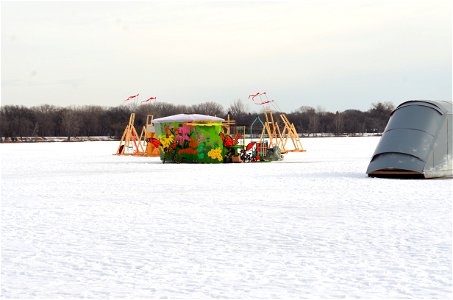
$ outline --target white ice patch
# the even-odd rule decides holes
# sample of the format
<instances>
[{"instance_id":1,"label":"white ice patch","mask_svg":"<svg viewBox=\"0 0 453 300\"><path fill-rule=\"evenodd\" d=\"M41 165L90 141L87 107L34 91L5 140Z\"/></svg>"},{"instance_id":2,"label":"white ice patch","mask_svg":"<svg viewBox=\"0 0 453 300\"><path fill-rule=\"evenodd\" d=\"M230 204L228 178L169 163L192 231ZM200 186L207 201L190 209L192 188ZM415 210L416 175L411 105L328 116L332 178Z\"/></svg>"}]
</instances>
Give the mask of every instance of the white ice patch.
<instances>
[{"instance_id":1,"label":"white ice patch","mask_svg":"<svg viewBox=\"0 0 453 300\"><path fill-rule=\"evenodd\" d=\"M321 138L303 139L302 143L307 152L287 154L282 162L237 164L162 164L158 158L113 156L119 142L1 144L1 262L1 298L133 298L236 298L409 298L450 299L452 295L452 180L404 180L369 178L365 173L379 138L357 138Z\"/></svg>"}]
</instances>

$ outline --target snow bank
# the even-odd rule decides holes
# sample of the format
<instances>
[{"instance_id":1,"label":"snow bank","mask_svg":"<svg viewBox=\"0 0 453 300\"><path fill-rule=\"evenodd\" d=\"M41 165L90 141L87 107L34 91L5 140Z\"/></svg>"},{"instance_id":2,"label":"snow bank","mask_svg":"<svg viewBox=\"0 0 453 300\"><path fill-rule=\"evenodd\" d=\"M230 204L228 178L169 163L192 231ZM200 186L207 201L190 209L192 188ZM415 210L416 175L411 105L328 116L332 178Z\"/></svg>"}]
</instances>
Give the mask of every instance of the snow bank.
<instances>
[{"instance_id":1,"label":"snow bank","mask_svg":"<svg viewBox=\"0 0 453 300\"><path fill-rule=\"evenodd\" d=\"M414 298L447 299L452 297L451 240L453 180L398 180L367 178L365 171L379 138L323 138L302 140L306 153L289 153L282 162L246 164L162 164L157 158L113 156L119 142L1 144L2 261L1 292L2 298L213 298L384 298Z\"/></svg>"}]
</instances>

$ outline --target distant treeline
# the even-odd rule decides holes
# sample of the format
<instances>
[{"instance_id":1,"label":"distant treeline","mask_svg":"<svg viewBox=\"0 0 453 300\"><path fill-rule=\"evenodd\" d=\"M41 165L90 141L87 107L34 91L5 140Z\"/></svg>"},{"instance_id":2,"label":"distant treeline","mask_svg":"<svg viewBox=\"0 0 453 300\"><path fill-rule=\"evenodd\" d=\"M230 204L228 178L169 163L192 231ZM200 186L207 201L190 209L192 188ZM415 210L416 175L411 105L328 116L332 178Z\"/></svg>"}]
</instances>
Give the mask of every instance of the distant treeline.
<instances>
[{"instance_id":1,"label":"distant treeline","mask_svg":"<svg viewBox=\"0 0 453 300\"><path fill-rule=\"evenodd\" d=\"M121 137L128 122L131 112L136 112L135 126L139 134L148 114L152 114L155 118L184 113L191 113L204 114L226 118L228 112L232 120L236 120L236 124L249 127L258 117L264 122L263 113L248 112L245 104L241 100L237 100L225 110L223 106L214 102L207 102L190 106L173 104L162 102L156 102L148 105L132 106L103 107L99 106L61 107L50 105L45 105L30 107L15 105L6 105L0 107L0 137L14 140L19 137L55 137L100 136ZM325 133L333 135L376 133L382 133L394 106L388 102L373 103L369 110L365 111L351 109L341 112L327 112L322 109L307 106L303 106L292 112L285 114L295 126L298 132L304 135L310 135L316 133ZM256 134L261 131L262 125L257 121L253 127ZM278 113L273 112L275 120L279 120Z\"/></svg>"}]
</instances>

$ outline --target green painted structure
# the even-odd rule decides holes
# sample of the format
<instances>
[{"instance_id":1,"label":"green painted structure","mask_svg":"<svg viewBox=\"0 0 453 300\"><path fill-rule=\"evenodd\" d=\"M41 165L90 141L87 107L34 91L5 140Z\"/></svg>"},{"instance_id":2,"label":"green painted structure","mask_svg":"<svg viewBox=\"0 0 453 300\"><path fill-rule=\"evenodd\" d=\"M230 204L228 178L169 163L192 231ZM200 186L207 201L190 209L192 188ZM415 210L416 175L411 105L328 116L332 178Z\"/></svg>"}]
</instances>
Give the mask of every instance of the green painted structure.
<instances>
[{"instance_id":1,"label":"green painted structure","mask_svg":"<svg viewBox=\"0 0 453 300\"><path fill-rule=\"evenodd\" d=\"M224 119L205 115L191 114L180 114L162 118L154 119L153 122L156 132L156 136L160 143L159 149L160 151L160 157L163 162L190 163L224 163L224 148L222 139L220 135Z\"/></svg>"}]
</instances>

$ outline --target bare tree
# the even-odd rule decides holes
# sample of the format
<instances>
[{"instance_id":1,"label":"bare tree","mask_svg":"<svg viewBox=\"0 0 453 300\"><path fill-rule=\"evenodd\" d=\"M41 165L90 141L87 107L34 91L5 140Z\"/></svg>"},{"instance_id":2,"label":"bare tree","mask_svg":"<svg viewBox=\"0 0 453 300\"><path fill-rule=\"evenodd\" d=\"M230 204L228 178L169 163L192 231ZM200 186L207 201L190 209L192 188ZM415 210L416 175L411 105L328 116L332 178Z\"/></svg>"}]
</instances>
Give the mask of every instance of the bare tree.
<instances>
[{"instance_id":1,"label":"bare tree","mask_svg":"<svg viewBox=\"0 0 453 300\"><path fill-rule=\"evenodd\" d=\"M237 118L243 114L247 113L247 108L245 104L241 99L237 99L228 107L228 111L233 118Z\"/></svg>"},{"instance_id":2,"label":"bare tree","mask_svg":"<svg viewBox=\"0 0 453 300\"><path fill-rule=\"evenodd\" d=\"M70 138L75 136L79 133L80 129L80 120L77 115L75 109L66 109L62 111L62 125L63 129L66 134L69 142Z\"/></svg>"},{"instance_id":3,"label":"bare tree","mask_svg":"<svg viewBox=\"0 0 453 300\"><path fill-rule=\"evenodd\" d=\"M32 108L35 114L37 122L39 125L38 131L38 135L42 137L55 135L54 134L56 124L56 120L55 116L58 112L58 110L55 106L49 105L43 105Z\"/></svg>"},{"instance_id":4,"label":"bare tree","mask_svg":"<svg viewBox=\"0 0 453 300\"><path fill-rule=\"evenodd\" d=\"M344 120L342 113L340 113L337 111L336 111L334 119L335 131L335 135L338 135L342 133L343 132L343 128Z\"/></svg>"},{"instance_id":5,"label":"bare tree","mask_svg":"<svg viewBox=\"0 0 453 300\"><path fill-rule=\"evenodd\" d=\"M391 114L394 109L394 105L390 102L380 102L372 104L372 108L367 112L369 121L370 132L383 132Z\"/></svg>"},{"instance_id":6,"label":"bare tree","mask_svg":"<svg viewBox=\"0 0 453 300\"><path fill-rule=\"evenodd\" d=\"M319 132L319 116L316 112L312 112L314 113L309 114L309 132L314 134Z\"/></svg>"},{"instance_id":7,"label":"bare tree","mask_svg":"<svg viewBox=\"0 0 453 300\"><path fill-rule=\"evenodd\" d=\"M223 116L224 112L224 111L223 107L219 104L215 102L209 101L210 102L206 102L196 105L193 106L192 109L194 113L209 115L214 116Z\"/></svg>"},{"instance_id":8,"label":"bare tree","mask_svg":"<svg viewBox=\"0 0 453 300\"><path fill-rule=\"evenodd\" d=\"M106 108L98 106L68 107L64 108L50 105L43 105L30 108L16 105L0 106L0 136L14 140L18 137L26 137L36 135L44 137L49 136L66 136L70 139L80 134L89 136L91 135L112 136L120 137L128 121L131 112L136 112L135 124L137 128L141 128L145 121L147 114L153 114L155 118L182 113L198 113L225 117L225 111L220 104L213 102L207 102L190 106L184 105L177 105L161 102L154 103L135 107L122 105L115 107ZM389 102L372 103L371 108L365 112L353 109L335 113L327 112L321 107L301 106L294 112L287 114L288 119L297 126L298 131L310 134L321 132L337 134L346 133L350 134L377 133L383 132L391 113L394 109L394 105ZM259 114L247 112L247 106L242 100L238 99L227 108L232 118L239 125L250 126Z\"/></svg>"},{"instance_id":9,"label":"bare tree","mask_svg":"<svg viewBox=\"0 0 453 300\"><path fill-rule=\"evenodd\" d=\"M296 113L303 113L312 112L316 110L313 107L309 106L300 106L297 110L296 108Z\"/></svg>"}]
</instances>

